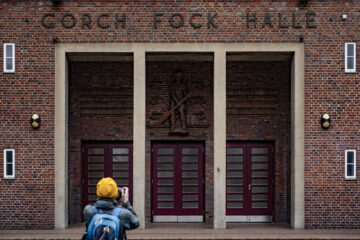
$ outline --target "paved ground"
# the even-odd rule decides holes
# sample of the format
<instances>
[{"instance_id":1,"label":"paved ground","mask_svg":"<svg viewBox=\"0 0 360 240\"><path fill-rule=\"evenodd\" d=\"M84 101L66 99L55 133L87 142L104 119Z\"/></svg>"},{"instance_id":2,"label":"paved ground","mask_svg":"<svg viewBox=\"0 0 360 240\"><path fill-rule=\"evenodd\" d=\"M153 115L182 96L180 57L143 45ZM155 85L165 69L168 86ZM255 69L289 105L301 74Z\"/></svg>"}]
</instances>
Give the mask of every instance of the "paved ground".
<instances>
[{"instance_id":1,"label":"paved ground","mask_svg":"<svg viewBox=\"0 0 360 240\"><path fill-rule=\"evenodd\" d=\"M299 239L360 239L360 229L354 230L348 230L344 229L338 230L294 230L285 225L273 224L228 224L226 230L215 230L204 224L149 224L146 229L140 229L127 232L128 239L225 239ZM80 239L85 228L81 225L76 225L64 230L0 230L0 239Z\"/></svg>"}]
</instances>

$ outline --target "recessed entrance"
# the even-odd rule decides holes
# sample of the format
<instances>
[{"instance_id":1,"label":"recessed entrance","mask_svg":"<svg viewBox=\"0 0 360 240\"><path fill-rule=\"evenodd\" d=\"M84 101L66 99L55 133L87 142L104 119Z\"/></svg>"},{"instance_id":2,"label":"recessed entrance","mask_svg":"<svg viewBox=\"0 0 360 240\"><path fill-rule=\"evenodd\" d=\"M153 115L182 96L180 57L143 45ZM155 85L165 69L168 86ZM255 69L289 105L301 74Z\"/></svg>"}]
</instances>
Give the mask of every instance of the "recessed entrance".
<instances>
[{"instance_id":1,"label":"recessed entrance","mask_svg":"<svg viewBox=\"0 0 360 240\"><path fill-rule=\"evenodd\" d=\"M227 135L228 146L227 153L227 222L268 222L285 223L290 221L290 189L291 119L291 63L293 56L292 52L254 53L227 53L227 75L226 80L227 86L226 97Z\"/></svg>"},{"instance_id":2,"label":"recessed entrance","mask_svg":"<svg viewBox=\"0 0 360 240\"><path fill-rule=\"evenodd\" d=\"M152 180L153 222L203 222L204 206L203 201L204 192L203 161L203 152L204 146L200 143L179 143L167 144L153 144L152 164Z\"/></svg>"},{"instance_id":3,"label":"recessed entrance","mask_svg":"<svg viewBox=\"0 0 360 240\"><path fill-rule=\"evenodd\" d=\"M67 53L93 52L133 53L133 76L134 84L133 107L134 111L133 116L133 124L127 126L133 126L133 134L128 134L126 140L133 137L134 149L134 162L133 166L134 178L134 191L137 195L133 203L144 228L151 210L150 195L146 191L151 191L150 174L151 159L148 141L154 141L165 140L157 135L156 131L148 133L153 135L152 139L146 138L148 134L144 134L148 127L146 117L147 113L145 99L147 73L146 59L147 53L156 52L209 52L214 54L213 70L214 88L214 115L213 124L209 131L214 133L214 142L213 147L206 147L207 155L213 153L213 158L208 158L206 171L213 173L214 185L207 188L207 194L214 199L214 204L207 204L207 208L213 209L213 213L209 218L213 218L214 228L226 228L225 218L226 214L226 140L233 141L245 141L270 140L265 138L247 139L239 134L233 135L238 139L227 139L226 135L227 127L225 115L226 105L226 86L225 81L226 77L227 53L270 52L288 52L293 53L291 60L291 111L289 124L291 128L290 134L291 154L288 160L291 161L291 184L288 189L291 197L288 207L292 226L301 229L304 225L304 136L303 132L304 126L304 45L300 43L252 44L226 43L180 43L138 44L134 43L94 44L67 44L63 43L55 46L55 143L55 202L55 224L57 228L63 228L67 226L68 220L68 213L72 212L68 205L75 203L68 195L73 192L71 188L72 184L81 186L80 181L73 183L67 170L69 155L69 151L74 151L69 142L69 131L70 113L68 106L68 96L72 89L68 86L71 68ZM118 136L114 139L107 136L104 140L120 140ZM239 126L243 126L238 120L235 124ZM201 140L192 138L187 140L192 141ZM208 139L203 137L204 143ZM144 156L149 152L149 157ZM277 143L276 148L281 145ZM278 206L276 201L274 207ZM264 123L268 123L265 118ZM68 180L70 189L68 190ZM275 168L279 165L275 164Z\"/></svg>"},{"instance_id":4,"label":"recessed entrance","mask_svg":"<svg viewBox=\"0 0 360 240\"><path fill-rule=\"evenodd\" d=\"M267 143L227 143L227 192L227 203L226 213L228 222L263 222L272 220L273 202L273 144Z\"/></svg>"},{"instance_id":5,"label":"recessed entrance","mask_svg":"<svg viewBox=\"0 0 360 240\"><path fill-rule=\"evenodd\" d=\"M95 53L91 54L83 53L67 53L69 80L69 94L68 98L69 106L69 155L68 171L69 191L69 222L73 223L82 221L83 206L96 200L95 190L97 181L104 176L114 177L120 187L129 185L133 179L130 175L132 171L132 146L133 86L133 57L131 53ZM125 157L129 157L128 162L124 162ZM120 148L128 149L120 152ZM130 193L134 190L130 187Z\"/></svg>"}]
</instances>

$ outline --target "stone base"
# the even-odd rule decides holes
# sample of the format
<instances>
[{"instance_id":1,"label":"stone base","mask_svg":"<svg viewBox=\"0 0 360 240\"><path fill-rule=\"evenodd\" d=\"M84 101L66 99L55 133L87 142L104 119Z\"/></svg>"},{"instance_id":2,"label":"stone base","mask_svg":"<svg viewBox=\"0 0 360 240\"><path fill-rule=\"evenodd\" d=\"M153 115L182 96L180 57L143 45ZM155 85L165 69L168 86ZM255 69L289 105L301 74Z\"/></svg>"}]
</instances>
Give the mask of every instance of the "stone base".
<instances>
[{"instance_id":1,"label":"stone base","mask_svg":"<svg viewBox=\"0 0 360 240\"><path fill-rule=\"evenodd\" d=\"M182 129L172 129L169 131L169 135L172 136L187 136L190 134L186 131L188 130Z\"/></svg>"}]
</instances>

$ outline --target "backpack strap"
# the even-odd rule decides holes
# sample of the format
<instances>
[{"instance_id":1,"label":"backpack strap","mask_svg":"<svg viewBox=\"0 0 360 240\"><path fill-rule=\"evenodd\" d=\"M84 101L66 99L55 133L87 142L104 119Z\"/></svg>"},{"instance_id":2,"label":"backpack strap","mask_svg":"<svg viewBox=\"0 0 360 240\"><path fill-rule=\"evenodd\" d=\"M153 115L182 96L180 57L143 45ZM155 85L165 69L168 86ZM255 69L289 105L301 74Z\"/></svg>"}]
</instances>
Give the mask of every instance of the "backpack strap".
<instances>
[{"instance_id":1,"label":"backpack strap","mask_svg":"<svg viewBox=\"0 0 360 240\"><path fill-rule=\"evenodd\" d=\"M98 208L97 210L96 206L93 206L93 211L94 209L95 214L99 213Z\"/></svg>"},{"instance_id":2,"label":"backpack strap","mask_svg":"<svg viewBox=\"0 0 360 240\"><path fill-rule=\"evenodd\" d=\"M115 240L118 240L119 239L120 225L120 218L116 225L117 232L116 230L115 234ZM112 214L114 216L117 218L118 218L118 216L122 210L122 208L118 207L116 208L115 208Z\"/></svg>"},{"instance_id":3,"label":"backpack strap","mask_svg":"<svg viewBox=\"0 0 360 240\"><path fill-rule=\"evenodd\" d=\"M112 214L113 216L118 217L119 213L121 212L122 208L118 207L116 208L115 208Z\"/></svg>"},{"instance_id":4,"label":"backpack strap","mask_svg":"<svg viewBox=\"0 0 360 240\"><path fill-rule=\"evenodd\" d=\"M94 226L94 218L95 220L94 216L99 213L99 210L94 206L93 205L94 215L91 220L88 226L87 233L87 239L92 239L92 234Z\"/></svg>"}]
</instances>

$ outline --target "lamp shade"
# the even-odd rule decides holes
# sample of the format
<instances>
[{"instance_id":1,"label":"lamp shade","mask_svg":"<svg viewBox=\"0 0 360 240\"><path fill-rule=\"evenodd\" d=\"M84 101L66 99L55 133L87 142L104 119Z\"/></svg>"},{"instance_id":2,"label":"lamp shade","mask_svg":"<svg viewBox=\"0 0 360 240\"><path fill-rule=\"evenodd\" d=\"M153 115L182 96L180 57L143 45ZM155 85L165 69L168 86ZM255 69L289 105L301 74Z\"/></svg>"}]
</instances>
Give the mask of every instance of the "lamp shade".
<instances>
[{"instance_id":1,"label":"lamp shade","mask_svg":"<svg viewBox=\"0 0 360 240\"><path fill-rule=\"evenodd\" d=\"M41 123L41 119L39 115L37 113L33 113L35 114L32 114L31 119L31 125L33 129L37 129L39 128Z\"/></svg>"},{"instance_id":2,"label":"lamp shade","mask_svg":"<svg viewBox=\"0 0 360 240\"><path fill-rule=\"evenodd\" d=\"M326 114L322 114L321 119L321 125L323 129L328 129L330 127L331 119L329 115L330 114L324 113Z\"/></svg>"}]
</instances>

